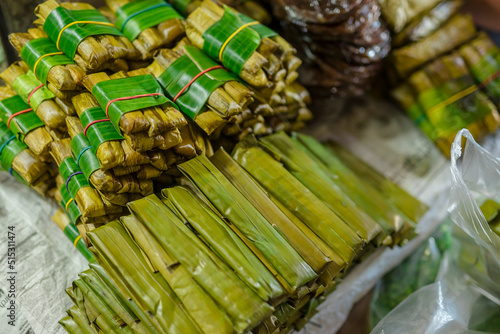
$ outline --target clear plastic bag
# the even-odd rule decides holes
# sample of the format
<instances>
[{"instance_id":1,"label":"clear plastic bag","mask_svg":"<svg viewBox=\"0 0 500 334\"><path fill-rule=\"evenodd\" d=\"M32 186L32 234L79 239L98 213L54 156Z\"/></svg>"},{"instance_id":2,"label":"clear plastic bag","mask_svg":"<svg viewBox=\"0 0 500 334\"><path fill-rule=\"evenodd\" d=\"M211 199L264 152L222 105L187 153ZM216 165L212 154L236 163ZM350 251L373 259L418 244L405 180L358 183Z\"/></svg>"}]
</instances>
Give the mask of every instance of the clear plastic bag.
<instances>
[{"instance_id":1,"label":"clear plastic bag","mask_svg":"<svg viewBox=\"0 0 500 334\"><path fill-rule=\"evenodd\" d=\"M452 245L444 256L435 282L419 289L403 301L378 323L371 334L414 333L437 334L451 334L500 333L500 238L490 227L478 203L488 199L498 200L500 196L500 160L478 145L468 130L463 129L457 134L451 150L451 163L452 185L449 206L450 216L454 223L452 227ZM462 141L463 137L467 140L462 155Z\"/></svg>"}]
</instances>

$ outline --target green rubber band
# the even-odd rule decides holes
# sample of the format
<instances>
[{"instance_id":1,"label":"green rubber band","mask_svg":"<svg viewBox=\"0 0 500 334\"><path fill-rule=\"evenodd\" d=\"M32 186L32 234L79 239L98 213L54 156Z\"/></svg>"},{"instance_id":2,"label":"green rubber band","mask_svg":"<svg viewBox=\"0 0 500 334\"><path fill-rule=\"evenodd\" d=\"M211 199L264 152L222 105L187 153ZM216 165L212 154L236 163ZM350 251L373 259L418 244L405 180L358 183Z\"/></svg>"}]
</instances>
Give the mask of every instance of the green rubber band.
<instances>
[{"instance_id":1,"label":"green rubber band","mask_svg":"<svg viewBox=\"0 0 500 334\"><path fill-rule=\"evenodd\" d=\"M19 153L20 153L28 147L22 142L16 139L14 134L4 123L0 123L0 143L3 147L1 151L0 158L0 163L3 168L7 170L12 167L13 161ZM14 137L14 139L11 138Z\"/></svg>"},{"instance_id":2,"label":"green rubber band","mask_svg":"<svg viewBox=\"0 0 500 334\"><path fill-rule=\"evenodd\" d=\"M31 96L29 103L28 102L28 98L34 89L38 87L43 84L35 77L34 73L31 70L26 73L16 78L12 85L12 87L23 100L24 102L29 104L33 109L36 112L39 106L43 101L55 98L55 95L49 90L45 87L42 87L36 90Z\"/></svg>"},{"instance_id":3,"label":"green rubber band","mask_svg":"<svg viewBox=\"0 0 500 334\"><path fill-rule=\"evenodd\" d=\"M182 16L169 4L163 0L137 0L129 3L118 9L116 13L117 19L114 25L119 28L128 39L132 41L136 39L139 34L146 29L157 25L168 20L177 18L182 19Z\"/></svg>"},{"instance_id":4,"label":"green rubber band","mask_svg":"<svg viewBox=\"0 0 500 334\"><path fill-rule=\"evenodd\" d=\"M95 154L91 149L92 147L87 137L82 133L80 133L73 138L71 142L71 147L73 155L76 159L76 165L80 168L87 179L88 180L92 174L92 173L101 168L100 162L99 161Z\"/></svg>"},{"instance_id":5,"label":"green rubber band","mask_svg":"<svg viewBox=\"0 0 500 334\"><path fill-rule=\"evenodd\" d=\"M39 61L40 58L45 55L55 53L59 51L53 42L48 38L45 37L32 40L26 43L21 50L20 55L21 57L33 72L36 63L36 71L35 75L42 83L47 84L47 77L52 67L60 65L74 64L73 60L66 55L53 55L44 57Z\"/></svg>"},{"instance_id":6,"label":"green rubber band","mask_svg":"<svg viewBox=\"0 0 500 334\"><path fill-rule=\"evenodd\" d=\"M185 46L186 54L173 62L157 79L160 84L169 98L173 99L180 91L190 83L193 78L204 70L217 66L217 63L207 56L198 48L191 46ZM177 98L176 103L182 112L190 118L194 120L200 111L204 108L205 104L214 90L229 81L238 80L236 76L222 69L216 69L205 74L196 79L182 95Z\"/></svg>"},{"instance_id":7,"label":"green rubber band","mask_svg":"<svg viewBox=\"0 0 500 334\"><path fill-rule=\"evenodd\" d=\"M161 96L152 96L139 98L131 100L117 101L110 104L108 110L108 116L117 131L121 133L119 125L121 117L126 113L139 110L150 107L159 106L166 104L176 108L178 107L164 95L161 87L154 77L150 74L118 79L102 81L96 84L92 89L92 93L99 103L102 109L105 110L110 102L117 99L138 96L146 94L161 94Z\"/></svg>"}]
</instances>

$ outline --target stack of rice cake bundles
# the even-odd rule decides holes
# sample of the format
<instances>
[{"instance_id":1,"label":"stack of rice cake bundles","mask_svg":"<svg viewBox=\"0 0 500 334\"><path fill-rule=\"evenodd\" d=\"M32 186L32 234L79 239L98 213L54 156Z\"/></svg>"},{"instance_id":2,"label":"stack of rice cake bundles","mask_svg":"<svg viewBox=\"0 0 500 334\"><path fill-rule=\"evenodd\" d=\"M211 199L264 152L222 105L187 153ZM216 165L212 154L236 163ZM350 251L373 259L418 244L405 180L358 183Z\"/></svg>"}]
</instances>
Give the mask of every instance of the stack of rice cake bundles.
<instances>
[{"instance_id":1,"label":"stack of rice cake bundles","mask_svg":"<svg viewBox=\"0 0 500 334\"><path fill-rule=\"evenodd\" d=\"M353 264L376 247L403 243L413 235L414 218L420 219L426 207L413 199L398 207L392 201L399 197L378 191L371 182L351 172L343 173L347 166L328 148L309 137L299 135L292 138L278 133L264 142L246 143L236 149L232 156L220 149L210 158L200 156L180 165L184 178L181 185L164 189L158 198L155 194L128 204L131 214L88 233L90 248L97 261L66 291L75 304L60 323L68 333L89 333L127 331L133 333L287 333L294 329L300 329L313 314L314 310ZM352 189L351 196L363 197L362 208L350 207L352 216L340 218L335 212L343 205L327 199L333 191L349 199L337 186ZM363 212L374 217L377 221L362 225L350 220ZM376 211L402 225L389 228L377 216ZM266 152L266 148L279 150L285 166ZM363 211L369 207L375 208L380 204L380 208L372 212ZM416 213L411 219L402 210ZM359 184L362 188L350 188Z\"/></svg>"}]
</instances>

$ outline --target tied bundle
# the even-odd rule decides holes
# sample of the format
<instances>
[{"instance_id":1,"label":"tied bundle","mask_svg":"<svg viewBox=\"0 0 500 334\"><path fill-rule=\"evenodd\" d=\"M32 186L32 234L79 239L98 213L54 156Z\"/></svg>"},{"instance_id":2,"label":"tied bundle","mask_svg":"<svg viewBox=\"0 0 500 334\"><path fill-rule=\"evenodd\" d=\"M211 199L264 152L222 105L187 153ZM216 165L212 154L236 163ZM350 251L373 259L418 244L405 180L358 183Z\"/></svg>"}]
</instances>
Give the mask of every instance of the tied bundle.
<instances>
[{"instance_id":1,"label":"tied bundle","mask_svg":"<svg viewBox=\"0 0 500 334\"><path fill-rule=\"evenodd\" d=\"M45 125L32 109L11 87L0 87L0 120L14 133L18 139L26 144L33 153L43 161L47 161L50 145L53 140L49 132L45 129Z\"/></svg>"},{"instance_id":2,"label":"tied bundle","mask_svg":"<svg viewBox=\"0 0 500 334\"><path fill-rule=\"evenodd\" d=\"M0 166L2 170L7 171L22 183L32 188L43 196L47 196L54 186L54 174L50 164L44 162L34 155L25 144L17 139L15 134L2 122L0 125Z\"/></svg>"},{"instance_id":3,"label":"tied bundle","mask_svg":"<svg viewBox=\"0 0 500 334\"><path fill-rule=\"evenodd\" d=\"M314 310L360 256L380 246L401 244L413 235L414 219L421 219L426 207L379 175L364 174L368 169L344 152L335 154L331 147L324 146L308 136L298 135L291 138L283 134L275 134L266 141L239 146L232 156L220 149L210 158L201 156L179 165L183 177L180 185L164 189L159 197L154 195L129 203L130 215L89 232L90 249L96 259L67 292L75 305L68 310L68 316L61 320L61 325L70 332L130 331L137 332L149 327L149 332L202 333L286 333L293 329L300 330L313 314ZM342 221L331 209L342 204L329 202L328 194L353 185L362 186L348 195L363 198L363 208L383 206L371 213L387 223L372 226ZM287 197L282 196L280 185L291 183L298 190ZM266 153L266 148L279 150L284 165L279 164L278 157ZM326 184L322 187L310 181L316 177ZM348 169L352 165L364 175L354 174ZM368 232L364 241L359 235ZM300 154L295 161L293 154Z\"/></svg>"},{"instance_id":4,"label":"tied bundle","mask_svg":"<svg viewBox=\"0 0 500 334\"><path fill-rule=\"evenodd\" d=\"M188 25L186 33L191 43L201 49L211 57L239 76L246 82L259 89L271 88L274 94L284 90L285 81L288 85L298 77L296 71L302 62L295 55L296 51L290 44L273 31L248 17L233 10L228 7L222 7L206 0L186 18Z\"/></svg>"},{"instance_id":5,"label":"tied bundle","mask_svg":"<svg viewBox=\"0 0 500 334\"><path fill-rule=\"evenodd\" d=\"M126 60L137 60L141 58L141 54L123 34L102 14L89 4L83 3L59 3L54 0L49 0L35 7L35 13L38 19L34 22L37 27L43 28L58 50L63 52L85 71L101 71L107 69L129 69Z\"/></svg>"},{"instance_id":6,"label":"tied bundle","mask_svg":"<svg viewBox=\"0 0 500 334\"><path fill-rule=\"evenodd\" d=\"M451 145L457 131L463 128L467 128L478 138L482 138L487 134L495 131L500 125L500 116L495 105L482 90L487 86L485 85L477 85L464 60L458 52L453 52L452 54L439 58L410 76L407 84L397 88L393 95L408 112L421 128L436 144L446 156L449 156Z\"/></svg>"},{"instance_id":7,"label":"tied bundle","mask_svg":"<svg viewBox=\"0 0 500 334\"><path fill-rule=\"evenodd\" d=\"M143 59L151 59L155 50L165 47L170 47L185 35L185 22L182 16L164 0L147 0L143 1L123 0L106 0L107 5L115 17L115 25L133 44L141 53Z\"/></svg>"},{"instance_id":8,"label":"tied bundle","mask_svg":"<svg viewBox=\"0 0 500 334\"><path fill-rule=\"evenodd\" d=\"M70 98L79 92L82 88L81 84L85 73L83 69L75 64L73 60L57 49L56 45L50 40L42 29L36 28L30 28L27 33L13 33L9 35L9 40L11 44L18 52L20 56L34 74L37 79L42 83L59 99L69 102Z\"/></svg>"},{"instance_id":9,"label":"tied bundle","mask_svg":"<svg viewBox=\"0 0 500 334\"><path fill-rule=\"evenodd\" d=\"M81 235L78 230L74 222L70 217L74 217L72 214L66 213L65 208L61 207L51 219L61 230L78 251L90 262L95 261L91 252L89 251L81 237ZM67 209L72 211L73 208L69 209ZM77 209L76 205L73 206Z\"/></svg>"},{"instance_id":10,"label":"tied bundle","mask_svg":"<svg viewBox=\"0 0 500 334\"><path fill-rule=\"evenodd\" d=\"M54 139L64 138L67 129L65 122L66 115L74 115L74 109L71 104L67 104L58 98L39 81L31 70L27 67L25 63L21 61L13 64L0 74L0 78L13 88L16 93L32 108L35 113L42 121Z\"/></svg>"},{"instance_id":11,"label":"tied bundle","mask_svg":"<svg viewBox=\"0 0 500 334\"><path fill-rule=\"evenodd\" d=\"M226 5L235 8L239 12L255 20L267 25L271 23L272 18L270 14L256 1L250 0L212 0L219 5ZM203 1L201 0L167 0L171 5L184 16L187 16L192 13L195 9L199 7Z\"/></svg>"}]
</instances>

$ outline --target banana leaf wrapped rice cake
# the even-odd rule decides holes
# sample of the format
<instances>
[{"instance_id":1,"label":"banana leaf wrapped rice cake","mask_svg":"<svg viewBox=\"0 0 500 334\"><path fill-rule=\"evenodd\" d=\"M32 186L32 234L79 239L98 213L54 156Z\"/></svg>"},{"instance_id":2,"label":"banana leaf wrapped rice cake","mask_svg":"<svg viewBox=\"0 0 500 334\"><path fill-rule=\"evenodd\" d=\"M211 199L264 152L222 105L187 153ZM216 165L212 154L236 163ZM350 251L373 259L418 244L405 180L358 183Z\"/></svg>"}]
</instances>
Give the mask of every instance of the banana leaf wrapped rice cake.
<instances>
[{"instance_id":1,"label":"banana leaf wrapped rice cake","mask_svg":"<svg viewBox=\"0 0 500 334\"><path fill-rule=\"evenodd\" d=\"M46 129L44 124L29 105L25 103L21 97L10 87L5 86L0 88L0 119L16 136L20 140L25 143L36 156L45 161L49 160L49 151L50 145L53 140L49 133Z\"/></svg>"},{"instance_id":2,"label":"banana leaf wrapped rice cake","mask_svg":"<svg viewBox=\"0 0 500 334\"><path fill-rule=\"evenodd\" d=\"M148 0L144 1L124 0L106 0L106 3L115 16L115 25L133 44L141 53L144 59L151 59L154 51L160 48L173 46L179 40L185 36L185 23L184 19L168 2L161 0Z\"/></svg>"},{"instance_id":3,"label":"banana leaf wrapped rice cake","mask_svg":"<svg viewBox=\"0 0 500 334\"><path fill-rule=\"evenodd\" d=\"M37 79L32 71L30 71L24 62L16 62L0 74L0 76L7 84L11 86L22 99L26 103L33 109L35 113L44 123L54 139L63 138L66 130L65 116L74 114L74 110L72 106L65 108L66 104L60 100Z\"/></svg>"},{"instance_id":4,"label":"banana leaf wrapped rice cake","mask_svg":"<svg viewBox=\"0 0 500 334\"><path fill-rule=\"evenodd\" d=\"M267 175L255 180L240 163L243 148L239 148L235 153L236 160L221 149L210 158L201 156L180 165L180 169L185 176L184 185L164 189L159 197L152 195L128 204L131 214L88 233L90 249L96 258L98 264L92 264L67 291L75 306L68 310L68 316L61 320L61 325L69 331L100 331L119 328L139 332L147 326L151 332L194 333L284 333L303 327L319 304L343 276L345 271L362 252L371 247L358 239L355 254L339 249L339 239L326 241L324 233L320 233L312 223L322 224L323 220L311 220L306 223L296 211L288 210L285 206L308 206L302 197L290 198L288 205L268 191L266 184L279 175L274 170L266 168ZM291 139L296 147L315 160L315 169L308 172L326 180L321 173L342 169L331 150L308 137ZM366 180L350 175L338 182L366 184ZM344 222L336 220L339 230L348 229ZM275 136L274 145L286 139L280 134ZM388 197L378 196L385 206L390 205ZM316 197L313 208L324 202ZM422 217L416 211L414 217ZM257 164L264 163L259 157ZM327 215L335 215L331 210Z\"/></svg>"},{"instance_id":5,"label":"banana leaf wrapped rice cake","mask_svg":"<svg viewBox=\"0 0 500 334\"><path fill-rule=\"evenodd\" d=\"M141 59L140 53L126 37L110 22L90 4L73 2L59 3L54 0L49 0L36 7L35 12L38 18L35 22L36 26L43 27L50 39L55 43L58 50L62 51L77 64L86 71L99 71L119 65L127 66L126 59L133 60Z\"/></svg>"}]
</instances>

